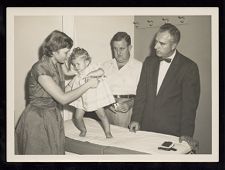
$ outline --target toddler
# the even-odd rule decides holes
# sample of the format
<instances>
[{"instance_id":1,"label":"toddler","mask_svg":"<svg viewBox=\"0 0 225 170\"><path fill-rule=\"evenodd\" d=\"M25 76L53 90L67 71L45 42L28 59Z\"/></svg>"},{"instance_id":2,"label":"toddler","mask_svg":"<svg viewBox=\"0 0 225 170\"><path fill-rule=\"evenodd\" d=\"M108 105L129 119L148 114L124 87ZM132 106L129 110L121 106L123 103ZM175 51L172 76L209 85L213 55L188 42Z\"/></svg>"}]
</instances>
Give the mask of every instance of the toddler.
<instances>
[{"instance_id":1,"label":"toddler","mask_svg":"<svg viewBox=\"0 0 225 170\"><path fill-rule=\"evenodd\" d=\"M112 135L110 131L110 125L106 115L103 107L107 106L115 102L115 100L107 84L104 80L104 70L100 68L96 65L91 62L91 58L86 50L78 47L73 49L68 61L69 69L65 74L68 75L72 75L72 74L76 75L68 84L66 87L66 91L75 89L86 82L87 78L96 77L100 79L99 85L95 88L90 89L84 93L81 97L69 104L76 108L75 117L74 115L75 125L80 131L80 136L83 137L85 136L87 131L84 123L83 118L85 111L89 112L94 110L102 123L106 138L112 138Z\"/></svg>"}]
</instances>

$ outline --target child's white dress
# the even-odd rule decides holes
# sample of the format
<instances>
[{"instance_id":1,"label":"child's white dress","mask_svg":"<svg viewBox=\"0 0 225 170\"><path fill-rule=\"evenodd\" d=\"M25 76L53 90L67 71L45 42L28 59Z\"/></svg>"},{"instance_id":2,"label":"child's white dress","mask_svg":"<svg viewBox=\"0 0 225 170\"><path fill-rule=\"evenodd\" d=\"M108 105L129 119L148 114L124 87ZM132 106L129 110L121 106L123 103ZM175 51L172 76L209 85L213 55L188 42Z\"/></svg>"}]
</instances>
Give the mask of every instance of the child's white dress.
<instances>
[{"instance_id":1,"label":"child's white dress","mask_svg":"<svg viewBox=\"0 0 225 170\"><path fill-rule=\"evenodd\" d=\"M115 100L109 87L104 78L101 78L101 80L96 88L91 88L86 91L81 97L69 104L75 107L89 112L90 111L95 111L100 108L107 106L115 102ZM75 76L72 81L74 82L72 88L72 90L75 89L85 83L85 79L84 79L89 72L93 71L98 69L99 67L95 64L90 63L88 67L81 73L83 74L77 75Z\"/></svg>"}]
</instances>

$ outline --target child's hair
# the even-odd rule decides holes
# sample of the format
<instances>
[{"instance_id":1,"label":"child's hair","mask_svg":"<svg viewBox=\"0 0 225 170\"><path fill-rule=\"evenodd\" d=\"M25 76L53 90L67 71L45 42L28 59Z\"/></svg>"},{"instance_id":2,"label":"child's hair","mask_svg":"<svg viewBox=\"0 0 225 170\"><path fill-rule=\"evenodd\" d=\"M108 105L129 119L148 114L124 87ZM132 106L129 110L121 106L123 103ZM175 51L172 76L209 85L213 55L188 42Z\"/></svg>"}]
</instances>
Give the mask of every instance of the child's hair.
<instances>
[{"instance_id":1,"label":"child's hair","mask_svg":"<svg viewBox=\"0 0 225 170\"><path fill-rule=\"evenodd\" d=\"M74 48L69 58L68 63L69 70L71 70L72 60L73 60L83 55L83 57L81 57L85 60L88 60L90 64L91 60L91 58L87 51L84 49L79 47L75 47L77 48Z\"/></svg>"}]
</instances>

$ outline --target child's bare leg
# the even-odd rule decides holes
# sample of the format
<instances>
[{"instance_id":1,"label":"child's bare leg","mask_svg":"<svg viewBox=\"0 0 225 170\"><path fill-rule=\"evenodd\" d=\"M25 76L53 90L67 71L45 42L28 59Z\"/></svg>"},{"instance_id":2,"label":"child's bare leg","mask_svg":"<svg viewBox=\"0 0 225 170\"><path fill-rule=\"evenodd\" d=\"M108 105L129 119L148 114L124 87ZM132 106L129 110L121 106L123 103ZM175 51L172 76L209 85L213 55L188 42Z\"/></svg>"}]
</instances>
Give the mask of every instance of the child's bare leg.
<instances>
[{"instance_id":1,"label":"child's bare leg","mask_svg":"<svg viewBox=\"0 0 225 170\"><path fill-rule=\"evenodd\" d=\"M110 125L106 115L103 108L98 108L100 109L96 110L96 113L99 118L101 121L103 125L104 131L107 139L108 138L112 138L112 135L110 131Z\"/></svg>"},{"instance_id":2,"label":"child's bare leg","mask_svg":"<svg viewBox=\"0 0 225 170\"><path fill-rule=\"evenodd\" d=\"M75 120L75 125L80 131L80 135L78 135L82 137L86 136L86 132L87 132L83 119L83 115L84 117L85 111L81 109L79 109L77 108L74 116Z\"/></svg>"}]
</instances>

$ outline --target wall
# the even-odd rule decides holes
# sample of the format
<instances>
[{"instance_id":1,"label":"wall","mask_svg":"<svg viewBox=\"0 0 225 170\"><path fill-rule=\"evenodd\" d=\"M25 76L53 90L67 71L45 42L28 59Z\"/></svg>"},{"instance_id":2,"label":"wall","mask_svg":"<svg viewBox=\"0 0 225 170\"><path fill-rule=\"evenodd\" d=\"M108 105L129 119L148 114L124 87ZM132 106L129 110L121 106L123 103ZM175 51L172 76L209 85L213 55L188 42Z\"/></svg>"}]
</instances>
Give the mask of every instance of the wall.
<instances>
[{"instance_id":1,"label":"wall","mask_svg":"<svg viewBox=\"0 0 225 170\"><path fill-rule=\"evenodd\" d=\"M74 28L74 32L68 30L68 34L70 31L70 35L73 35L73 39L76 48L78 46L86 49L92 58L92 61L97 63L101 63L112 58L111 50L110 45L110 41L114 34L120 31L122 31L126 32L131 36L132 42L133 44L134 36L134 30L133 23L134 17L132 16L79 16L75 16L73 19L69 17L70 22L63 26L67 28L68 29L72 27ZM65 107L64 114L64 119L67 120L72 118L72 112L73 108L69 107ZM133 50L132 48L131 55L133 55ZM67 15L64 19L68 18ZM74 25L70 24L74 22Z\"/></svg>"},{"instance_id":2,"label":"wall","mask_svg":"<svg viewBox=\"0 0 225 170\"><path fill-rule=\"evenodd\" d=\"M110 40L115 33L119 31L125 31L130 34L134 43L134 55L138 60L143 61L150 52L149 47L154 34L157 30L158 26L153 27L150 29L134 29L133 22L134 16L122 16L118 17L112 16L103 17L97 16L78 16L74 17L68 16L64 17L60 16L27 17L17 16L15 20L14 40L15 44L14 55L14 82L15 80L14 88L15 92L14 96L15 102L14 107L15 118L14 122L16 124L25 106L25 81L27 74L33 63L38 60L38 49L44 39L52 30L56 29L63 30L71 36L75 42L75 46L85 47L96 62L101 62L111 58L111 52L109 44ZM183 25L178 25L182 35L178 50L195 61L199 67L201 79L201 93L199 106L197 112L195 133L193 137L200 141L200 153L211 153L211 139L212 135L211 132L212 126L211 122L212 118L211 110L211 42L210 17L202 16L186 17L187 23ZM144 22L149 17L140 16L135 17L135 21ZM156 25L161 25L161 17L151 17L156 19ZM67 114L66 120L69 119L71 115ZM170 17L172 21L175 21L175 17Z\"/></svg>"},{"instance_id":3,"label":"wall","mask_svg":"<svg viewBox=\"0 0 225 170\"><path fill-rule=\"evenodd\" d=\"M133 41L134 33L133 22L134 16L118 16L120 17L110 16L105 17L99 16L67 16L42 16L44 17L25 16L15 17L15 21L14 23L15 27L14 31L15 37L15 50L14 60L15 64L14 68L15 70L14 74L15 84L15 98L14 96L15 104L15 118L14 123L16 124L26 104L25 97L26 99L25 82L27 74L31 67L38 59L38 49L43 41L50 32L56 29L62 30L70 36L74 41L75 46L79 46L87 49L91 56L95 62L101 62L110 59L111 57L110 41L112 37L116 32L121 31L125 31L130 34ZM70 119L72 115L70 112L65 111L64 116L65 119Z\"/></svg>"},{"instance_id":4,"label":"wall","mask_svg":"<svg viewBox=\"0 0 225 170\"><path fill-rule=\"evenodd\" d=\"M79 46L85 48L89 53L93 60L93 61L98 62L102 62L111 59L112 55L111 54L110 41L114 34L118 32L119 31L123 31L127 32L131 37L133 42L134 32L133 23L134 17L130 16L82 16L77 17L76 16L75 19L76 40L77 46Z\"/></svg>"},{"instance_id":5,"label":"wall","mask_svg":"<svg viewBox=\"0 0 225 170\"><path fill-rule=\"evenodd\" d=\"M26 104L25 97L26 93L25 88L25 81L27 74L31 67L38 59L38 50L41 44L49 33L56 29L62 30L62 16L49 17L43 16L45 17L16 16L14 19L14 64L15 62L14 69L14 88L15 92L14 97L14 112L15 114L14 121L15 126L21 114L24 109Z\"/></svg>"},{"instance_id":6,"label":"wall","mask_svg":"<svg viewBox=\"0 0 225 170\"><path fill-rule=\"evenodd\" d=\"M200 99L198 109L197 108L196 124L194 136L195 139L199 140L200 144L200 148L199 153L212 153L211 148L212 150L212 121L211 104L212 106L211 97L211 18L208 16L186 16L183 24L181 24L179 19L175 16L169 16L170 22L175 24L180 29L181 33L181 40L178 46L178 50L185 55L197 63L200 71L201 91ZM139 60L144 61L145 57L149 55L151 51L150 49L151 43L156 32L161 24L163 24L162 17L156 16L136 16L135 19L136 25L140 27L135 29L135 48L134 50L135 58L139 58ZM147 20L154 20L152 28L144 28L148 27Z\"/></svg>"}]
</instances>

